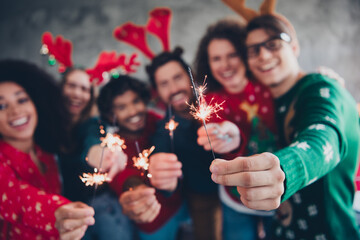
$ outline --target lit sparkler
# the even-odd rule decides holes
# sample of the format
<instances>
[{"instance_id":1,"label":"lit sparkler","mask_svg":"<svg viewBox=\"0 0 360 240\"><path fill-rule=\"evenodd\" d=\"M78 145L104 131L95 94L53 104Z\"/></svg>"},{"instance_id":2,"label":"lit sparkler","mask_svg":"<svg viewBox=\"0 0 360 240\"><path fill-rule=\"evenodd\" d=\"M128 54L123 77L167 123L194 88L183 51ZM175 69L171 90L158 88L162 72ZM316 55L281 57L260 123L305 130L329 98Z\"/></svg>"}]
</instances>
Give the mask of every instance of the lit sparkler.
<instances>
[{"instance_id":1,"label":"lit sparkler","mask_svg":"<svg viewBox=\"0 0 360 240\"><path fill-rule=\"evenodd\" d=\"M96 172L92 173L83 173L83 175L81 176L79 176L82 182L85 183L85 186L101 185L102 184L105 182L110 181L111 179L107 177L107 173L101 173L97 172L97 170L95 167L94 171Z\"/></svg>"},{"instance_id":2,"label":"lit sparkler","mask_svg":"<svg viewBox=\"0 0 360 240\"><path fill-rule=\"evenodd\" d=\"M224 101L220 104L216 103L212 105L213 97L209 103L206 103L205 96L206 85L205 80L206 82L206 77L205 75L204 83L202 86L196 87L192 74L190 67L188 67L188 70L190 77L196 100L198 106L194 106L194 104L189 105L190 109L190 113L195 119L202 120L207 136L208 140L211 150L213 158L215 159L215 156L207 130L206 123L211 117L211 115L215 114L219 119L221 117L216 113L222 110L223 110L222 103L223 105Z\"/></svg>"},{"instance_id":3,"label":"lit sparkler","mask_svg":"<svg viewBox=\"0 0 360 240\"><path fill-rule=\"evenodd\" d=\"M169 120L165 125L165 129L169 130L170 139L171 147L171 152L174 152L174 131L177 127L179 123L174 120L174 116L172 116L172 111L170 103L168 106L168 110Z\"/></svg>"},{"instance_id":4,"label":"lit sparkler","mask_svg":"<svg viewBox=\"0 0 360 240\"><path fill-rule=\"evenodd\" d=\"M145 171L147 171L149 166L149 157L151 153L152 153L155 148L155 146L153 146L149 149L145 149L141 152L139 153L138 157L133 157L132 159L136 168L141 169ZM148 173L147 176L149 178L151 178L152 177L150 173Z\"/></svg>"},{"instance_id":5,"label":"lit sparkler","mask_svg":"<svg viewBox=\"0 0 360 240\"><path fill-rule=\"evenodd\" d=\"M113 153L116 150L121 150L126 148L125 141L121 139L119 135L115 134L107 133L105 137L101 137L100 140L102 141L100 145L102 149L100 160L99 168L99 172L97 168L94 169L94 173L85 173L84 172L82 176L79 176L83 183L87 186L91 186L95 185L95 189L94 196L98 185L102 185L104 182L111 181L111 179L107 176L108 174L102 172L102 167L103 157L104 151L106 147L110 149ZM102 125L100 127L100 133L105 135L105 131ZM85 159L88 161L88 158Z\"/></svg>"},{"instance_id":6,"label":"lit sparkler","mask_svg":"<svg viewBox=\"0 0 360 240\"><path fill-rule=\"evenodd\" d=\"M116 149L121 150L126 148L126 145L124 145L125 141L122 139L121 139L119 135L115 134L107 133L106 136L101 138L102 143L100 145L103 147L108 147L113 153Z\"/></svg>"}]
</instances>

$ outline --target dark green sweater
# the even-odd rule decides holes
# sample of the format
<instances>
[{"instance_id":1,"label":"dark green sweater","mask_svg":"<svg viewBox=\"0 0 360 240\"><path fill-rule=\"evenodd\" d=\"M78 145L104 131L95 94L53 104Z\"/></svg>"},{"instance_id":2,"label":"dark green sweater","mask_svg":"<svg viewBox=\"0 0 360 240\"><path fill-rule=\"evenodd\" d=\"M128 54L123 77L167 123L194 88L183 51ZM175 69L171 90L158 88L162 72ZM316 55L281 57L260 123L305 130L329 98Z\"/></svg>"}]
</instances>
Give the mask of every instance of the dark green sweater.
<instances>
[{"instance_id":1,"label":"dark green sweater","mask_svg":"<svg viewBox=\"0 0 360 240\"><path fill-rule=\"evenodd\" d=\"M283 197L283 202L278 210L277 225L274 229L275 239L312 239L317 240L334 239L345 240L360 239L352 206L354 194L354 178L358 163L359 133L359 119L355 101L347 91L335 81L319 74L310 74L301 79L290 91L276 100L280 139L283 149L274 153L280 160L281 166L286 175L285 190Z\"/></svg>"}]
</instances>

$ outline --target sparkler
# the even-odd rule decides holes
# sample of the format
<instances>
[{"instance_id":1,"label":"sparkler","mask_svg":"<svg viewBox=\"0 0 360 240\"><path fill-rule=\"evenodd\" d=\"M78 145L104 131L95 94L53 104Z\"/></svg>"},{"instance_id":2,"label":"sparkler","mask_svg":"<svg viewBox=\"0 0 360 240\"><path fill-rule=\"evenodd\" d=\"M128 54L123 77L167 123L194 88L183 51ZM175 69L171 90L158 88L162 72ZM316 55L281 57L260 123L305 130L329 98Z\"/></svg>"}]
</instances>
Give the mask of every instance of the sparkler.
<instances>
[{"instance_id":1,"label":"sparkler","mask_svg":"<svg viewBox=\"0 0 360 240\"><path fill-rule=\"evenodd\" d=\"M111 179L107 177L107 173L101 173L97 172L97 168L95 168L94 171L94 173L83 173L83 174L80 178L85 184L85 186L92 186L97 184L98 185L104 184L103 183L111 180Z\"/></svg>"},{"instance_id":2,"label":"sparkler","mask_svg":"<svg viewBox=\"0 0 360 240\"><path fill-rule=\"evenodd\" d=\"M149 164L149 157L155 148L155 146L153 146L149 149L145 149L141 152L140 152L137 140L135 143L138 151L138 157L133 156L135 157L132 158L135 167L142 170L146 172L148 170ZM149 178L153 177L152 176L149 172L146 176Z\"/></svg>"},{"instance_id":3,"label":"sparkler","mask_svg":"<svg viewBox=\"0 0 360 240\"><path fill-rule=\"evenodd\" d=\"M169 132L171 143L171 152L174 152L174 131L177 127L179 123L174 120L174 116L172 116L171 107L170 103L168 106L169 117L169 121L165 124L165 129L169 130Z\"/></svg>"},{"instance_id":4,"label":"sparkler","mask_svg":"<svg viewBox=\"0 0 360 240\"><path fill-rule=\"evenodd\" d=\"M194 104L189 105L190 109L190 113L194 118L202 121L207 135L208 140L211 150L213 158L214 159L215 159L215 155L213 150L209 136L206 125L206 120L207 122L210 118L212 114L214 114L219 118L221 117L216 113L223 109L222 104L225 102L219 103L221 104L216 103L212 105L213 97L208 104L207 102L206 104L205 98L205 94L204 93L206 89L206 78L205 76L204 83L202 86L196 87L190 67L188 67L188 70L190 77L196 100L198 106L197 107L193 105Z\"/></svg>"},{"instance_id":5,"label":"sparkler","mask_svg":"<svg viewBox=\"0 0 360 240\"><path fill-rule=\"evenodd\" d=\"M106 137L101 137L100 140L102 141L100 145L102 149L100 160L99 168L99 172L97 168L94 169L94 173L83 173L83 175L79 176L82 182L87 186L91 186L95 185L94 197L97 189L98 185L102 185L105 182L111 181L111 180L108 176L107 178L107 173L102 173L102 167L103 157L104 151L106 147L110 149L110 151L114 152L116 150L121 150L126 148L125 141L118 136L120 135L108 133L107 132ZM100 126L100 133L103 134L105 133L103 126Z\"/></svg>"}]
</instances>

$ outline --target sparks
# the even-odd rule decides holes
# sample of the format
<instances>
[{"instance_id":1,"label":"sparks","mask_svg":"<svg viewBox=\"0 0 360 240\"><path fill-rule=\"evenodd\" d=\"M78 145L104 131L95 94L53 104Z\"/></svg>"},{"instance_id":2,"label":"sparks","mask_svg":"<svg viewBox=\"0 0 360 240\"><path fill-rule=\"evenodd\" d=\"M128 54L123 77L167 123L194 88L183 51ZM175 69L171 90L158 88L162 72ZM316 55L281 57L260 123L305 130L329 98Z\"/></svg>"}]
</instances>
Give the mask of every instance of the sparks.
<instances>
[{"instance_id":1,"label":"sparks","mask_svg":"<svg viewBox=\"0 0 360 240\"><path fill-rule=\"evenodd\" d=\"M103 173L97 172L97 170L95 167L95 172L93 173L83 173L83 175L79 177L84 184L85 182L85 186L101 185L102 184L105 182L111 181L111 179L107 177L107 173Z\"/></svg>"},{"instance_id":2,"label":"sparks","mask_svg":"<svg viewBox=\"0 0 360 240\"><path fill-rule=\"evenodd\" d=\"M124 145L125 141L122 139L121 139L119 135L115 134L107 133L106 136L101 138L102 143L100 145L103 147L108 147L113 153L116 149L121 150L126 148L126 145Z\"/></svg>"},{"instance_id":3,"label":"sparks","mask_svg":"<svg viewBox=\"0 0 360 240\"><path fill-rule=\"evenodd\" d=\"M189 105L190 109L190 113L195 119L202 120L206 122L210 120L211 117L214 113L217 118L220 118L220 116L216 113L224 109L223 108L222 105L224 102L223 102L219 104L218 103L212 104L213 98L211 99L209 103L206 103L205 98L204 100L204 95L203 92L199 100L198 99L198 104L197 108L194 104Z\"/></svg>"},{"instance_id":4,"label":"sparks","mask_svg":"<svg viewBox=\"0 0 360 240\"><path fill-rule=\"evenodd\" d=\"M190 114L196 119L202 120L206 133L211 150L212 155L214 160L215 160L215 156L211 143L208 132L207 133L206 121L210 120L211 115L214 114L219 118L221 117L216 113L224 108L221 105L225 102L224 100L221 104L216 103L212 106L213 97L208 104L207 104L205 100L206 80L207 76L205 76L204 81L202 86L198 87L196 87L191 71L191 67L188 67L188 70L191 81L195 96L198 105L196 108L193 104L189 105L190 109Z\"/></svg>"},{"instance_id":5,"label":"sparks","mask_svg":"<svg viewBox=\"0 0 360 240\"><path fill-rule=\"evenodd\" d=\"M177 127L179 123L174 120L174 117L173 117L169 120L170 121L166 123L165 128L165 129L169 130L170 134L171 137L173 134L173 132Z\"/></svg>"},{"instance_id":6,"label":"sparks","mask_svg":"<svg viewBox=\"0 0 360 240\"><path fill-rule=\"evenodd\" d=\"M134 166L139 169L148 170L149 164L149 158L148 158L155 148L155 146L153 146L149 149L145 149L140 153L139 153L138 157L134 157L132 158L134 162Z\"/></svg>"}]
</instances>

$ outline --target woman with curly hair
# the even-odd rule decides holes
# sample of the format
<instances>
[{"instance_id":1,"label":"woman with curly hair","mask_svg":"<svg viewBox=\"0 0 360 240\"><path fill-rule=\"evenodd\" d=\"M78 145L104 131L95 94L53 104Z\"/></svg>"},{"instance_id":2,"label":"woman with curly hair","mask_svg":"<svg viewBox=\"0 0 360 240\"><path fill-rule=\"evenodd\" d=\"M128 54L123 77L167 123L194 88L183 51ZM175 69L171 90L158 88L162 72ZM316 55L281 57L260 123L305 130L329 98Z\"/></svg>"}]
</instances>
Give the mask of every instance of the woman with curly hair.
<instances>
[{"instance_id":1,"label":"woman with curly hair","mask_svg":"<svg viewBox=\"0 0 360 240\"><path fill-rule=\"evenodd\" d=\"M62 124L66 123L63 117L59 102L61 93L51 77L34 65L24 61L8 60L1 60L0 65L0 193L0 224L1 228L0 239L59 239L80 239L89 225L94 224L94 210L85 204L78 202L71 202L60 195L61 188L59 175L55 158L51 153L58 151L62 137Z\"/></svg>"}]
</instances>

